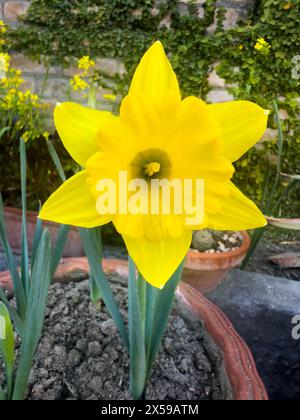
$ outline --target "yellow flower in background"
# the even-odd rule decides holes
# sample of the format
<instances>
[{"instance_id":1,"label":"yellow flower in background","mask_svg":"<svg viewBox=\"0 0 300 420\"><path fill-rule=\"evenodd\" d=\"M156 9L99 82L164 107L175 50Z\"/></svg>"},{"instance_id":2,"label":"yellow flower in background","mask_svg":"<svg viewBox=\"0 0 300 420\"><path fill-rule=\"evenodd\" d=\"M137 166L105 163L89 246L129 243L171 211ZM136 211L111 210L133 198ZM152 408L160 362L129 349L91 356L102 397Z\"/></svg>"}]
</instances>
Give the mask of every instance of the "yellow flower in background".
<instances>
[{"instance_id":1,"label":"yellow flower in background","mask_svg":"<svg viewBox=\"0 0 300 420\"><path fill-rule=\"evenodd\" d=\"M10 68L10 64L11 58L8 53L0 53L0 72L3 76L8 72Z\"/></svg>"},{"instance_id":2,"label":"yellow flower in background","mask_svg":"<svg viewBox=\"0 0 300 420\"><path fill-rule=\"evenodd\" d=\"M26 144L29 140L30 138L30 133L31 132L27 131L23 133L22 138Z\"/></svg>"},{"instance_id":3,"label":"yellow flower in background","mask_svg":"<svg viewBox=\"0 0 300 420\"><path fill-rule=\"evenodd\" d=\"M104 99L112 102L115 102L117 98L117 96L113 94L104 94L103 97Z\"/></svg>"},{"instance_id":4,"label":"yellow flower in background","mask_svg":"<svg viewBox=\"0 0 300 420\"><path fill-rule=\"evenodd\" d=\"M5 34L7 31L7 29L5 24L1 19L0 22L0 33Z\"/></svg>"},{"instance_id":5,"label":"yellow flower in background","mask_svg":"<svg viewBox=\"0 0 300 420\"><path fill-rule=\"evenodd\" d=\"M49 140L50 134L49 132L45 131L43 134L44 139L47 141Z\"/></svg>"},{"instance_id":6,"label":"yellow flower in background","mask_svg":"<svg viewBox=\"0 0 300 420\"><path fill-rule=\"evenodd\" d=\"M288 3L286 3L283 7L284 10L289 10L294 7L294 4L290 2Z\"/></svg>"},{"instance_id":7,"label":"yellow flower in background","mask_svg":"<svg viewBox=\"0 0 300 420\"><path fill-rule=\"evenodd\" d=\"M95 62L88 56L83 56L78 62L78 68L81 69L88 71L90 68L95 66Z\"/></svg>"},{"instance_id":8,"label":"yellow flower in background","mask_svg":"<svg viewBox=\"0 0 300 420\"><path fill-rule=\"evenodd\" d=\"M195 97L182 98L176 76L160 42L156 42L144 55L134 75L128 96L123 100L119 118L106 111L98 111L72 103L61 104L56 107L54 117L56 128L66 148L74 159L82 166L83 170L67 181L50 197L41 210L39 218L64 224L90 228L103 225L112 221L124 239L129 253L144 278L155 287L162 288L183 260L191 243L193 229L210 228L220 230L241 230L266 226L266 220L255 204L245 197L231 181L234 171L232 163L237 160L262 137L267 126L268 112L251 102L241 101L210 105ZM99 194L97 186L100 179L113 179L117 185L120 171L126 171L133 180L139 175L148 182L153 178L170 180L203 179L205 183L205 216L202 224L195 226L186 225L185 215L171 214L123 214L118 210L115 215L100 215L95 207Z\"/></svg>"},{"instance_id":9,"label":"yellow flower in background","mask_svg":"<svg viewBox=\"0 0 300 420\"><path fill-rule=\"evenodd\" d=\"M254 47L255 49L256 50L264 54L268 54L270 52L271 46L264 38L259 38L256 43Z\"/></svg>"},{"instance_id":10,"label":"yellow flower in background","mask_svg":"<svg viewBox=\"0 0 300 420\"><path fill-rule=\"evenodd\" d=\"M240 45L239 48L239 50L244 50L244 46L242 45Z\"/></svg>"},{"instance_id":11,"label":"yellow flower in background","mask_svg":"<svg viewBox=\"0 0 300 420\"><path fill-rule=\"evenodd\" d=\"M83 90L87 89L89 85L88 84L85 80L84 81L80 75L76 75L71 79L70 83L74 91Z\"/></svg>"}]
</instances>

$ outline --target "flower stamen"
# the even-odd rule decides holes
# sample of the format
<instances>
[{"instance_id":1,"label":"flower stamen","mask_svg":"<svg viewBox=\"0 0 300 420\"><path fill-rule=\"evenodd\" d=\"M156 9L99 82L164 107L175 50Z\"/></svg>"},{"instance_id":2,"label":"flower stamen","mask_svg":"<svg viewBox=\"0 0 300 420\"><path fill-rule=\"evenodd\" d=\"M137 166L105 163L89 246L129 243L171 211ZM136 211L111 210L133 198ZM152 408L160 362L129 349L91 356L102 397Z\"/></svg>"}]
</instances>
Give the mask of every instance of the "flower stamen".
<instances>
[{"instance_id":1,"label":"flower stamen","mask_svg":"<svg viewBox=\"0 0 300 420\"><path fill-rule=\"evenodd\" d=\"M153 162L146 164L144 168L144 171L147 176L151 177L157 173L159 173L161 168L161 167L160 163L156 162Z\"/></svg>"}]
</instances>

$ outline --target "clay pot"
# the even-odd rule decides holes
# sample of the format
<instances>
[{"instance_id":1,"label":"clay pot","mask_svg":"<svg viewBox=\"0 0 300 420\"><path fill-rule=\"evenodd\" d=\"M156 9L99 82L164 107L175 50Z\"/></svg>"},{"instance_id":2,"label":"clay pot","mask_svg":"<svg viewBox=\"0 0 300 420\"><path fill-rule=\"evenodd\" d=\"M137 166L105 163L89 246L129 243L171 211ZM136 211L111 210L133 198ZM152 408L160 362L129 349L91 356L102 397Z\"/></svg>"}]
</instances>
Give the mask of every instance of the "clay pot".
<instances>
[{"instance_id":1,"label":"clay pot","mask_svg":"<svg viewBox=\"0 0 300 420\"><path fill-rule=\"evenodd\" d=\"M9 242L15 255L20 255L21 251L21 236L22 214L22 210L19 209L6 207L4 213L6 224ZM70 232L66 246L63 255L65 257L77 257L85 255L77 228L73 227ZM38 213L27 211L27 229L29 250L31 252L37 217ZM49 222L43 222L43 226L49 229L55 244L60 225ZM1 251L1 244L0 249Z\"/></svg>"},{"instance_id":2,"label":"clay pot","mask_svg":"<svg viewBox=\"0 0 300 420\"><path fill-rule=\"evenodd\" d=\"M243 238L242 245L237 249L233 251L216 254L211 254L202 252L198 252L190 249L187 256L183 277L183 281L192 286L204 294L210 292L215 289L229 271L234 268L239 267L245 258L249 249L251 242L249 234L244 230L241 234Z\"/></svg>"},{"instance_id":3,"label":"clay pot","mask_svg":"<svg viewBox=\"0 0 300 420\"><path fill-rule=\"evenodd\" d=\"M221 310L208 300L198 291L194 288L182 282L178 288L176 294L181 303L190 311L203 320L208 331L215 342L222 351L224 355L225 370L232 388L233 395L235 400L268 400L268 396L263 383L258 374L252 354L245 343L236 332L228 319ZM71 258L63 260L58 269L55 276L55 280L60 282L81 280L88 277L89 271L88 262L86 258ZM126 283L128 276L128 266L126 261L115 259L103 259L103 268L106 274L116 272L123 277ZM9 272L4 272L0 274L0 286L12 291L12 283Z\"/></svg>"},{"instance_id":4,"label":"clay pot","mask_svg":"<svg viewBox=\"0 0 300 420\"><path fill-rule=\"evenodd\" d=\"M268 395L264 385L257 371L253 357L248 347L235 330L231 323L222 311L211 302L206 299L199 291L185 283L181 283L177 291L177 298L191 311L203 320L208 331L215 342L220 348L224 355L224 361L227 374L233 392L234 400L249 400L268 401Z\"/></svg>"}]
</instances>

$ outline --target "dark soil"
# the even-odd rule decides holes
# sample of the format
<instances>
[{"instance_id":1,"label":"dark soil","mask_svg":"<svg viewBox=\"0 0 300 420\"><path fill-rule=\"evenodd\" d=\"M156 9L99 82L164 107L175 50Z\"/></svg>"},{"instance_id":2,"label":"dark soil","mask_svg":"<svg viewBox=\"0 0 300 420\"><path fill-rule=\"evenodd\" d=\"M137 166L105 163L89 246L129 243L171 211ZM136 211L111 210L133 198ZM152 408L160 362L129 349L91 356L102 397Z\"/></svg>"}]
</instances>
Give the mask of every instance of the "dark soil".
<instances>
[{"instance_id":1,"label":"dark soil","mask_svg":"<svg viewBox=\"0 0 300 420\"><path fill-rule=\"evenodd\" d=\"M268 260L269 257L284 253L295 252L299 252L300 248L300 237L297 236L293 238L289 237L285 238L283 236L279 237L264 236L257 248L246 269L247 271L268 274L277 277L284 277L290 280L300 281L300 268L281 268Z\"/></svg>"},{"instance_id":2,"label":"dark soil","mask_svg":"<svg viewBox=\"0 0 300 420\"><path fill-rule=\"evenodd\" d=\"M29 400L95 400L132 399L128 390L128 376L129 362L127 353L112 320L104 308L97 307L90 302L88 281L78 283L56 284L51 287L43 337L41 341L29 385ZM227 378L224 372L221 354L205 331L201 323L187 318L177 303L170 319L159 357L146 394L146 399L181 400L218 400L231 399ZM116 298L122 307L122 311L126 318L127 292L123 279L114 274L111 278Z\"/></svg>"}]
</instances>

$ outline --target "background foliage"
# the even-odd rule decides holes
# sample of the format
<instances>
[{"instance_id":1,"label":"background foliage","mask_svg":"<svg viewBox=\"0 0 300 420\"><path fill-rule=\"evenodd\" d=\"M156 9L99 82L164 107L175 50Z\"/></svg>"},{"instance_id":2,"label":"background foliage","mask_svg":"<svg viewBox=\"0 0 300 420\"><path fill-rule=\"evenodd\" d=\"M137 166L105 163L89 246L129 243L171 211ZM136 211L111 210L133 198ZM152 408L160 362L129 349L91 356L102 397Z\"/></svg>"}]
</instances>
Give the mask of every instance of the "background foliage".
<instances>
[{"instance_id":1,"label":"background foliage","mask_svg":"<svg viewBox=\"0 0 300 420\"><path fill-rule=\"evenodd\" d=\"M23 52L34 59L67 66L73 63L75 59L87 54L93 57L107 57L118 58L124 62L127 72L124 76L114 76L115 92L123 96L126 92L134 70L142 54L154 40L160 39L164 44L180 81L184 95L195 95L204 97L209 90L208 75L215 63L219 63L218 72L230 86L236 98L253 100L265 107L271 109L273 100L280 97L280 110L287 110L289 116L284 122L283 127L286 138L284 147L283 164L284 171L292 173L300 169L300 139L299 104L296 100L300 95L300 81L291 77L294 65L293 58L299 54L300 48L299 23L300 13L300 0L258 0L246 19L235 28L230 30L224 30L223 23L225 11L216 7L216 0L208 0L204 6L206 15L199 19L197 6L192 2L185 6L177 0L158 1L150 0L32 0L28 14L23 20L23 24L10 34L15 49ZM274 156L277 141L270 141L249 153L237 164L238 168L236 180L243 190L259 202L262 197L266 168L272 173L276 167ZM271 46L268 54L263 54L254 48L258 38L264 38ZM299 209L299 195L294 195L295 208L289 205L287 209L291 215ZM98 81L104 86L108 79L109 75L101 73ZM212 33L208 29L215 21L216 31ZM271 117L269 126L276 128L275 120Z\"/></svg>"}]
</instances>

